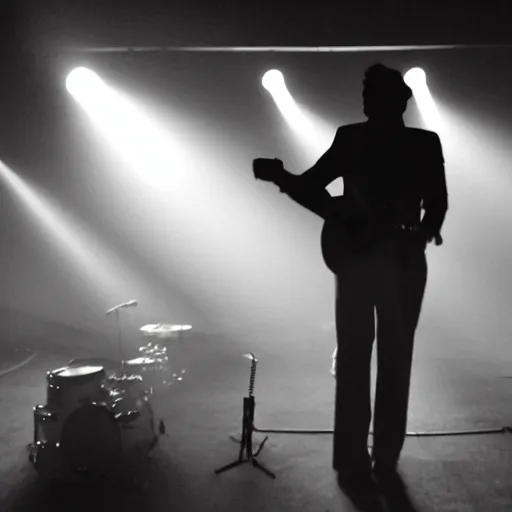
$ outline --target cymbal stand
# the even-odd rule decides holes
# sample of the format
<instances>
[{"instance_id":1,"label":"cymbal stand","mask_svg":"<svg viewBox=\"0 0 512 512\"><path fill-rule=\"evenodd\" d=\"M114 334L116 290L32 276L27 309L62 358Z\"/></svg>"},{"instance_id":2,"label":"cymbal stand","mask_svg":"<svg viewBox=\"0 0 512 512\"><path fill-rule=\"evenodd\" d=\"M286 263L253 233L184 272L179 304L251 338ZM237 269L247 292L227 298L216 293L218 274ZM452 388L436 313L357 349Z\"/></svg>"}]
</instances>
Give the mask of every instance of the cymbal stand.
<instances>
[{"instance_id":1,"label":"cymbal stand","mask_svg":"<svg viewBox=\"0 0 512 512\"><path fill-rule=\"evenodd\" d=\"M119 359L122 360L125 358L122 347L122 331L120 317L120 309L116 309L115 312L117 321L118 333L118 347Z\"/></svg>"},{"instance_id":2,"label":"cymbal stand","mask_svg":"<svg viewBox=\"0 0 512 512\"><path fill-rule=\"evenodd\" d=\"M239 440L233 437L231 439L240 444L239 454L238 459L220 468L215 470L216 475L245 463L250 463L255 467L259 469L272 478L276 478L275 474L270 471L257 461L257 458L269 436L264 438L257 450L253 452L254 413L255 409L255 400L253 395L256 373L256 366L258 361L252 353L246 355L251 361L249 388L248 396L243 398L243 409L242 432L241 439Z\"/></svg>"}]
</instances>

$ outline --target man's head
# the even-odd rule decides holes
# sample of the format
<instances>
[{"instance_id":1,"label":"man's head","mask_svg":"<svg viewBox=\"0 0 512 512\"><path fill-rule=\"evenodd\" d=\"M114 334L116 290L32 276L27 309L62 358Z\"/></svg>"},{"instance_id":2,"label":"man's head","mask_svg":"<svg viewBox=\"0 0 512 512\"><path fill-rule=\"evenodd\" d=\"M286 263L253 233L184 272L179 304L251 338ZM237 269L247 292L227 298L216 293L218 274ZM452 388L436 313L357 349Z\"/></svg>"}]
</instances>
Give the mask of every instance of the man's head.
<instances>
[{"instance_id":1,"label":"man's head","mask_svg":"<svg viewBox=\"0 0 512 512\"><path fill-rule=\"evenodd\" d=\"M370 119L395 119L401 117L407 108L407 102L412 96L412 91L404 81L401 73L397 70L389 68L381 64L375 64L366 70L363 85L363 103L365 115Z\"/></svg>"}]
</instances>

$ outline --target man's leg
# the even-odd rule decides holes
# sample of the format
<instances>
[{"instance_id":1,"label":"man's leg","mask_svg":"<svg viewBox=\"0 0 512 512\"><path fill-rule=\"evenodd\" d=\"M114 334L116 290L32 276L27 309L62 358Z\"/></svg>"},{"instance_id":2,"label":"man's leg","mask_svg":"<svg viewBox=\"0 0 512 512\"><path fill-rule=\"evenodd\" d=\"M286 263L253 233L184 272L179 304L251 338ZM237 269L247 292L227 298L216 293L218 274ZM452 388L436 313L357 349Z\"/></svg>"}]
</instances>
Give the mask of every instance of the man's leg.
<instances>
[{"instance_id":1,"label":"man's leg","mask_svg":"<svg viewBox=\"0 0 512 512\"><path fill-rule=\"evenodd\" d=\"M377 351L378 369L374 419L374 436L372 459L378 464L384 467L393 467L398 461L405 440L415 331L418 323L425 288L427 271L425 253L415 242L404 239L398 241L396 251L382 255L377 294Z\"/></svg>"},{"instance_id":2,"label":"man's leg","mask_svg":"<svg viewBox=\"0 0 512 512\"><path fill-rule=\"evenodd\" d=\"M333 467L338 471L340 476L355 473L364 473L372 468L367 446L371 418L371 403L370 386L372 345L375 337L373 289L371 277L371 262L367 257L359 261L355 260L347 264L344 272L337 277L336 305L337 355L335 410L333 453Z\"/></svg>"}]
</instances>

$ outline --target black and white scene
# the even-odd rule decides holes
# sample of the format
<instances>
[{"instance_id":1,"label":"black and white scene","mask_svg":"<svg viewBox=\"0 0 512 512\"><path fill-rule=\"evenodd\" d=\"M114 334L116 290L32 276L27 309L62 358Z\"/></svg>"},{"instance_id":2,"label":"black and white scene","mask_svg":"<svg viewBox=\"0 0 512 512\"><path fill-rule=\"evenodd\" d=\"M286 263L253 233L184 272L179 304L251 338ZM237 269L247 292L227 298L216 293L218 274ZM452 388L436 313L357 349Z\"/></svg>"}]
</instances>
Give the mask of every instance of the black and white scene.
<instances>
[{"instance_id":1,"label":"black and white scene","mask_svg":"<svg viewBox=\"0 0 512 512\"><path fill-rule=\"evenodd\" d=\"M508 1L466 2L323 0L312 2L205 0L75 0L4 0L0 10L0 512L172 512L510 512L512 508L512 200L512 45Z\"/></svg>"}]
</instances>

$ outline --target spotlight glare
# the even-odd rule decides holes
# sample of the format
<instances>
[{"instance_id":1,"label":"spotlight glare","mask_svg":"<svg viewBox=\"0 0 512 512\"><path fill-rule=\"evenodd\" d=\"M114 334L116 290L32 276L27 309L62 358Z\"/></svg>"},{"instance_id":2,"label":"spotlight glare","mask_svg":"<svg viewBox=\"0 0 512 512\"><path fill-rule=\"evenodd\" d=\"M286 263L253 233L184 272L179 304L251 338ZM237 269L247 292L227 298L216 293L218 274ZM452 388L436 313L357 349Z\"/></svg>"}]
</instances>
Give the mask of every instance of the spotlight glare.
<instances>
[{"instance_id":1,"label":"spotlight glare","mask_svg":"<svg viewBox=\"0 0 512 512\"><path fill-rule=\"evenodd\" d=\"M426 75L425 71L421 68L415 67L406 72L404 76L404 80L407 85L413 89L426 85Z\"/></svg>"},{"instance_id":2,"label":"spotlight glare","mask_svg":"<svg viewBox=\"0 0 512 512\"><path fill-rule=\"evenodd\" d=\"M101 79L95 72L84 67L79 67L72 70L68 75L66 79L66 88L73 96L78 97L82 96L87 93L89 93L93 90L98 90L105 86L104 82Z\"/></svg>"},{"instance_id":3,"label":"spotlight glare","mask_svg":"<svg viewBox=\"0 0 512 512\"><path fill-rule=\"evenodd\" d=\"M418 67L416 67L409 70L404 76L405 83L412 89L415 100L419 110L426 124L429 129L439 129L441 125L439 114L436 104L427 84L425 71Z\"/></svg>"},{"instance_id":4,"label":"spotlight glare","mask_svg":"<svg viewBox=\"0 0 512 512\"><path fill-rule=\"evenodd\" d=\"M281 71L274 69L267 71L264 75L262 79L262 86L266 89L271 93L277 89L285 87L284 77Z\"/></svg>"}]
</instances>

